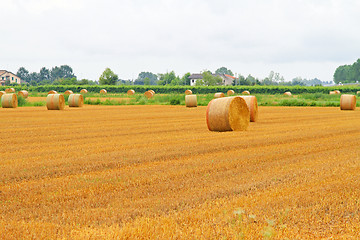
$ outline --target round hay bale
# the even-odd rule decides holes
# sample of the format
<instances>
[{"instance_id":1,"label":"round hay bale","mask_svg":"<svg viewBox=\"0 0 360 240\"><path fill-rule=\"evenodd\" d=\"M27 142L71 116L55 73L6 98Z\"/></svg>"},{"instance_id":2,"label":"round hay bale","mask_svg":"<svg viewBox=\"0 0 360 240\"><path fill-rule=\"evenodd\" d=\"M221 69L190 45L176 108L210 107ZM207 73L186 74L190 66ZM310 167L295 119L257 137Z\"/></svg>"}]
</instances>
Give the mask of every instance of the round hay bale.
<instances>
[{"instance_id":1,"label":"round hay bale","mask_svg":"<svg viewBox=\"0 0 360 240\"><path fill-rule=\"evenodd\" d=\"M336 94L336 92L334 91L330 91L329 94L332 95Z\"/></svg>"},{"instance_id":2,"label":"round hay bale","mask_svg":"<svg viewBox=\"0 0 360 240\"><path fill-rule=\"evenodd\" d=\"M195 95L186 95L185 98L185 103L186 107L197 107L197 96Z\"/></svg>"},{"instance_id":3,"label":"round hay bale","mask_svg":"<svg viewBox=\"0 0 360 240\"><path fill-rule=\"evenodd\" d=\"M127 93L127 95L134 95L135 93L135 91L131 89L132 90L128 90Z\"/></svg>"},{"instance_id":4,"label":"round hay bale","mask_svg":"<svg viewBox=\"0 0 360 240\"><path fill-rule=\"evenodd\" d=\"M227 93L228 96L234 95L235 93L235 91L233 90L228 90Z\"/></svg>"},{"instance_id":5,"label":"round hay bale","mask_svg":"<svg viewBox=\"0 0 360 240\"><path fill-rule=\"evenodd\" d=\"M81 89L80 93L83 94L89 93L88 92L88 90L86 89Z\"/></svg>"},{"instance_id":6,"label":"round hay bale","mask_svg":"<svg viewBox=\"0 0 360 240\"><path fill-rule=\"evenodd\" d=\"M66 90L64 93L64 95L68 95L73 94L73 91L71 90Z\"/></svg>"},{"instance_id":7,"label":"round hay bale","mask_svg":"<svg viewBox=\"0 0 360 240\"><path fill-rule=\"evenodd\" d=\"M46 101L47 103L47 109L50 110L63 110L65 107L65 100L63 95L61 94L49 94L47 97Z\"/></svg>"},{"instance_id":8,"label":"round hay bale","mask_svg":"<svg viewBox=\"0 0 360 240\"><path fill-rule=\"evenodd\" d=\"M15 89L13 88L8 88L4 91L7 93L15 93Z\"/></svg>"},{"instance_id":9,"label":"round hay bale","mask_svg":"<svg viewBox=\"0 0 360 240\"><path fill-rule=\"evenodd\" d=\"M9 94L6 94L2 95L1 99L1 103L3 108L16 108L18 106L18 102L17 95L13 93Z\"/></svg>"},{"instance_id":10,"label":"round hay bale","mask_svg":"<svg viewBox=\"0 0 360 240\"><path fill-rule=\"evenodd\" d=\"M359 95L360 93L360 91L357 91L356 94Z\"/></svg>"},{"instance_id":11,"label":"round hay bale","mask_svg":"<svg viewBox=\"0 0 360 240\"><path fill-rule=\"evenodd\" d=\"M342 93L338 90L333 91L336 93L334 94L340 94Z\"/></svg>"},{"instance_id":12,"label":"round hay bale","mask_svg":"<svg viewBox=\"0 0 360 240\"><path fill-rule=\"evenodd\" d=\"M100 94L107 94L107 90L105 89L101 89L100 92Z\"/></svg>"},{"instance_id":13,"label":"round hay bale","mask_svg":"<svg viewBox=\"0 0 360 240\"><path fill-rule=\"evenodd\" d=\"M208 129L211 131L243 131L247 129L249 125L250 114L246 103L244 99L238 96L234 97L227 97L214 99L208 104L206 114L206 118Z\"/></svg>"},{"instance_id":14,"label":"round hay bale","mask_svg":"<svg viewBox=\"0 0 360 240\"><path fill-rule=\"evenodd\" d=\"M244 95L250 95L250 92L247 90L246 90L241 93Z\"/></svg>"},{"instance_id":15,"label":"round hay bale","mask_svg":"<svg viewBox=\"0 0 360 240\"><path fill-rule=\"evenodd\" d=\"M342 94L340 100L340 109L343 110L355 110L356 108L356 96L354 95L346 94Z\"/></svg>"},{"instance_id":16,"label":"round hay bale","mask_svg":"<svg viewBox=\"0 0 360 240\"><path fill-rule=\"evenodd\" d=\"M216 93L214 94L214 98L220 98L225 97L225 94L221 92Z\"/></svg>"},{"instance_id":17,"label":"round hay bale","mask_svg":"<svg viewBox=\"0 0 360 240\"><path fill-rule=\"evenodd\" d=\"M149 99L153 97L154 95L152 91L151 93L150 89L148 92L147 90L144 94L144 96L145 96Z\"/></svg>"},{"instance_id":18,"label":"round hay bale","mask_svg":"<svg viewBox=\"0 0 360 240\"><path fill-rule=\"evenodd\" d=\"M185 91L185 95L191 95L192 94L192 90L189 90L189 89Z\"/></svg>"},{"instance_id":19,"label":"round hay bale","mask_svg":"<svg viewBox=\"0 0 360 240\"><path fill-rule=\"evenodd\" d=\"M153 93L153 95L155 95L155 91L153 90L147 90Z\"/></svg>"},{"instance_id":20,"label":"round hay bale","mask_svg":"<svg viewBox=\"0 0 360 240\"><path fill-rule=\"evenodd\" d=\"M26 90L22 90L18 92L18 96L20 96L26 99L27 97L28 99L28 92Z\"/></svg>"},{"instance_id":21,"label":"round hay bale","mask_svg":"<svg viewBox=\"0 0 360 240\"><path fill-rule=\"evenodd\" d=\"M288 96L292 96L291 92L288 91L283 94L283 95Z\"/></svg>"},{"instance_id":22,"label":"round hay bale","mask_svg":"<svg viewBox=\"0 0 360 240\"><path fill-rule=\"evenodd\" d=\"M80 94L70 94L68 100L69 107L83 107L84 101L84 97Z\"/></svg>"},{"instance_id":23,"label":"round hay bale","mask_svg":"<svg viewBox=\"0 0 360 240\"><path fill-rule=\"evenodd\" d=\"M254 96L239 96L244 99L249 109L250 115L250 121L252 122L256 122L258 117L258 107L257 98Z\"/></svg>"},{"instance_id":24,"label":"round hay bale","mask_svg":"<svg viewBox=\"0 0 360 240\"><path fill-rule=\"evenodd\" d=\"M1 96L7 93L4 91L0 91L0 99L1 101Z\"/></svg>"},{"instance_id":25,"label":"round hay bale","mask_svg":"<svg viewBox=\"0 0 360 240\"><path fill-rule=\"evenodd\" d=\"M57 91L53 90L52 90L47 93L49 94L57 94Z\"/></svg>"}]
</instances>

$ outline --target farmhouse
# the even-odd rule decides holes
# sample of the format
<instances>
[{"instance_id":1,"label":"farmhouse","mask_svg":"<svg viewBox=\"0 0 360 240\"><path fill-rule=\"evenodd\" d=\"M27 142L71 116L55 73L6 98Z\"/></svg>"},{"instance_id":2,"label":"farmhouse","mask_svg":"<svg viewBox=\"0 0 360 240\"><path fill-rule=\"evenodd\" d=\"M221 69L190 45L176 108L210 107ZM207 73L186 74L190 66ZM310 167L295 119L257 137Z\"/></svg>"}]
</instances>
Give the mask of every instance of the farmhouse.
<instances>
[{"instance_id":1,"label":"farmhouse","mask_svg":"<svg viewBox=\"0 0 360 240\"><path fill-rule=\"evenodd\" d=\"M214 76L220 76L222 79L222 85L232 85L233 81L234 81L235 77L227 74L211 74ZM196 85L196 81L203 78L202 74L201 74L195 73L197 74L193 74L188 77L190 80L190 84L191 86L195 86Z\"/></svg>"},{"instance_id":2,"label":"farmhouse","mask_svg":"<svg viewBox=\"0 0 360 240\"><path fill-rule=\"evenodd\" d=\"M22 82L22 80L16 75L11 72L10 72L6 70L0 70L0 84L1 86L5 86L5 83L8 79L10 83L16 83L21 84Z\"/></svg>"}]
</instances>

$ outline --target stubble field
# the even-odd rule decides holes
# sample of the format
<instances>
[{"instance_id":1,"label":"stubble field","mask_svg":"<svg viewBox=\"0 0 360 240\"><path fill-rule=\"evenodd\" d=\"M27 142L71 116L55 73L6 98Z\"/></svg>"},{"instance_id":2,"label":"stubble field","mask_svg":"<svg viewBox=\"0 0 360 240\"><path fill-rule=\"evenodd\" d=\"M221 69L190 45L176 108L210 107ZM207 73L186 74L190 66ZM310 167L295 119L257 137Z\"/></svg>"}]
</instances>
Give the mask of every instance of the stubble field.
<instances>
[{"instance_id":1,"label":"stubble field","mask_svg":"<svg viewBox=\"0 0 360 240\"><path fill-rule=\"evenodd\" d=\"M25 107L14 109L0 109L1 128L0 183L0 239L142 239L146 238L169 239L302 239L329 238L358 239L360 230L360 111L341 111L337 108L259 107L259 122L251 123L248 131L219 133L207 131L205 116L206 107L188 109L182 106L86 106L62 111L47 111L45 107Z\"/></svg>"}]
</instances>

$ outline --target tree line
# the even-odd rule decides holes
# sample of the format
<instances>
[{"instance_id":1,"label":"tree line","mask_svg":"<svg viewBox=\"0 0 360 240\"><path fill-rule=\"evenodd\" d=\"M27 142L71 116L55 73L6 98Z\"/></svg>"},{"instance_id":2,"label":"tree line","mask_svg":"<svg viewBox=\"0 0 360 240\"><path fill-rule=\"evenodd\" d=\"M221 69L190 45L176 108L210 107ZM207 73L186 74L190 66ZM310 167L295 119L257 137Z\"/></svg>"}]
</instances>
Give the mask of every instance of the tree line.
<instances>
[{"instance_id":1,"label":"tree line","mask_svg":"<svg viewBox=\"0 0 360 240\"><path fill-rule=\"evenodd\" d=\"M351 65L343 65L338 67L335 71L333 78L335 83L358 83L358 82L360 79L360 59L359 59Z\"/></svg>"}]
</instances>

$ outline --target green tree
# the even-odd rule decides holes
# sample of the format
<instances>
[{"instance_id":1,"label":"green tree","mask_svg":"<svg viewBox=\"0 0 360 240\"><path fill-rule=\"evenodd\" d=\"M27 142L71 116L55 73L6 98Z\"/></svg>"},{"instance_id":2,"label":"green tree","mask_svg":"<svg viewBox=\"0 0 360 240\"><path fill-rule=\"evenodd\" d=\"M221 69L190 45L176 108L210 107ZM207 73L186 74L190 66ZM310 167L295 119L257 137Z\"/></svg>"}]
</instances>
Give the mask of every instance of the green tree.
<instances>
[{"instance_id":1,"label":"green tree","mask_svg":"<svg viewBox=\"0 0 360 240\"><path fill-rule=\"evenodd\" d=\"M24 81L29 82L31 81L29 71L24 68L25 67L20 67L17 72L16 75L22 79Z\"/></svg>"},{"instance_id":2,"label":"green tree","mask_svg":"<svg viewBox=\"0 0 360 240\"><path fill-rule=\"evenodd\" d=\"M158 85L165 85L169 84L178 77L176 76L174 71L170 71L172 72L168 72L164 74L159 74L158 73L159 77Z\"/></svg>"},{"instance_id":3,"label":"green tree","mask_svg":"<svg viewBox=\"0 0 360 240\"><path fill-rule=\"evenodd\" d=\"M196 85L203 86L208 86L221 85L222 81L222 78L219 76L214 75L209 71L205 71L202 73L203 79L196 80Z\"/></svg>"},{"instance_id":4,"label":"green tree","mask_svg":"<svg viewBox=\"0 0 360 240\"><path fill-rule=\"evenodd\" d=\"M190 81L189 76L192 74L189 72L187 73L185 73L181 79L181 85L190 85Z\"/></svg>"},{"instance_id":5,"label":"green tree","mask_svg":"<svg viewBox=\"0 0 360 240\"><path fill-rule=\"evenodd\" d=\"M144 84L144 82L145 78L147 78L151 81L147 84L145 84L146 85L156 85L158 80L158 76L157 75L152 73L153 72L142 72L140 73L139 73L138 77L135 81L134 84L137 85L145 85Z\"/></svg>"},{"instance_id":6,"label":"green tree","mask_svg":"<svg viewBox=\"0 0 360 240\"><path fill-rule=\"evenodd\" d=\"M99 84L102 85L115 85L119 78L118 77L110 68L106 68L102 74L99 79Z\"/></svg>"},{"instance_id":7,"label":"green tree","mask_svg":"<svg viewBox=\"0 0 360 240\"><path fill-rule=\"evenodd\" d=\"M231 70L226 68L227 67L220 67L222 68L218 68L215 72L215 74L225 74L229 75L234 76L232 71Z\"/></svg>"},{"instance_id":8,"label":"green tree","mask_svg":"<svg viewBox=\"0 0 360 240\"><path fill-rule=\"evenodd\" d=\"M39 76L39 81L48 80L52 79L51 78L50 70L44 67L40 69Z\"/></svg>"}]
</instances>

